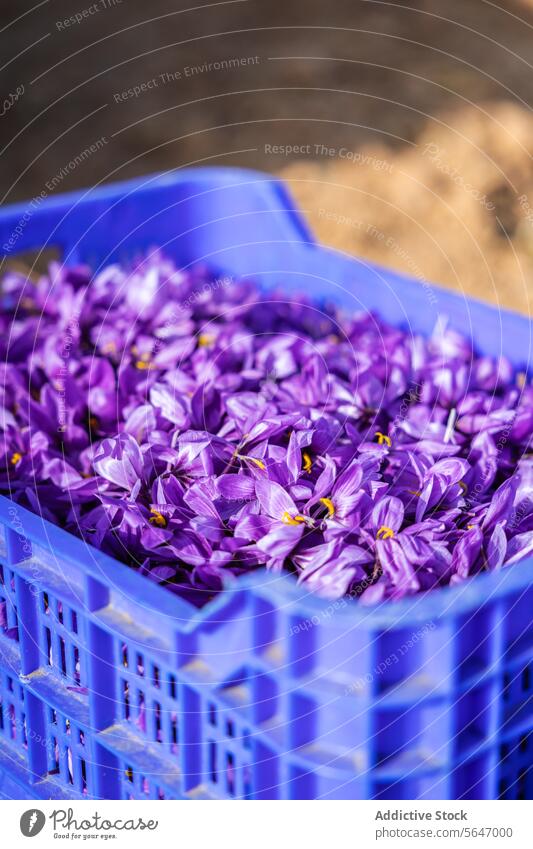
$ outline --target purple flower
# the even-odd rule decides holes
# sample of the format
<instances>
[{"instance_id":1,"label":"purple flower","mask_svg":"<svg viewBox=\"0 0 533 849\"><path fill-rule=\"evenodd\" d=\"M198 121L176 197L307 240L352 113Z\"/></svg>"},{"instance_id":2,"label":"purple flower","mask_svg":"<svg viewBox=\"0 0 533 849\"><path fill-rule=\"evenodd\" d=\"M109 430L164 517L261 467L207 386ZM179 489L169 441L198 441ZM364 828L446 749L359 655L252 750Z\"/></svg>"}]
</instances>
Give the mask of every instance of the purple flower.
<instances>
[{"instance_id":1,"label":"purple flower","mask_svg":"<svg viewBox=\"0 0 533 849\"><path fill-rule=\"evenodd\" d=\"M413 336L363 312L351 315L276 291L265 299L253 283L213 277L205 267L182 271L155 249L127 266L111 265L91 277L89 269L56 264L36 283L12 271L3 278L0 353L0 489L12 498L123 561L142 574L200 606L245 572L261 567L294 573L303 588L332 600L348 594L368 605L461 582L479 573L506 568L533 554L533 388L506 360L475 356L471 343L440 318L429 339Z\"/></svg>"},{"instance_id":2,"label":"purple flower","mask_svg":"<svg viewBox=\"0 0 533 849\"><path fill-rule=\"evenodd\" d=\"M143 456L140 448L135 439L128 434L124 433L113 439L106 439L102 441L95 455L93 462L94 470L104 479L129 492L132 499L136 497L140 488L143 474Z\"/></svg>"},{"instance_id":3,"label":"purple flower","mask_svg":"<svg viewBox=\"0 0 533 849\"><path fill-rule=\"evenodd\" d=\"M336 599L346 594L352 585L356 585L367 577L366 567L374 561L371 554L363 548L353 545L345 545L337 540L303 550L292 559L300 571L299 580L307 589L329 599Z\"/></svg>"}]
</instances>

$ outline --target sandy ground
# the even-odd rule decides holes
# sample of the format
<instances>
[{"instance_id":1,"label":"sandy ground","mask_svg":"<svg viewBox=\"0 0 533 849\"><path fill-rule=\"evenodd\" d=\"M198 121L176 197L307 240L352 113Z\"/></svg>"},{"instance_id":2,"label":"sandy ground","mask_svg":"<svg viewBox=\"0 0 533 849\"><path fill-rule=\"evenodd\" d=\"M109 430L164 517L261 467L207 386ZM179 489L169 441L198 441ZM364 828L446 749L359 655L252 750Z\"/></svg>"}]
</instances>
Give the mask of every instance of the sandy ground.
<instances>
[{"instance_id":1,"label":"sandy ground","mask_svg":"<svg viewBox=\"0 0 533 849\"><path fill-rule=\"evenodd\" d=\"M105 137L103 149L60 179L55 192L149 172L204 162L260 168L285 176L320 238L335 247L524 312L530 310L533 253L532 242L531 94L533 83L533 9L530 0L412 0L408 3L373 0L229 0L220 4L182 0L106 0L107 8L66 27L64 20L91 3L53 0L24 15L17 0L3 0L2 11L3 92L12 93L22 85L25 91L3 116L0 164L0 198L4 203L34 196L88 144ZM145 89L133 96L123 93L144 83Z\"/></svg>"},{"instance_id":2,"label":"sandy ground","mask_svg":"<svg viewBox=\"0 0 533 849\"><path fill-rule=\"evenodd\" d=\"M336 151L335 159L325 155L319 162L291 164L281 172L321 240L343 251L365 257L421 279L438 282L460 291L522 312L530 312L533 295L533 207L533 175L529 150L533 129L533 120L515 105L487 104L442 116L442 122L424 128L413 145L397 150L372 144L357 151Z\"/></svg>"}]
</instances>

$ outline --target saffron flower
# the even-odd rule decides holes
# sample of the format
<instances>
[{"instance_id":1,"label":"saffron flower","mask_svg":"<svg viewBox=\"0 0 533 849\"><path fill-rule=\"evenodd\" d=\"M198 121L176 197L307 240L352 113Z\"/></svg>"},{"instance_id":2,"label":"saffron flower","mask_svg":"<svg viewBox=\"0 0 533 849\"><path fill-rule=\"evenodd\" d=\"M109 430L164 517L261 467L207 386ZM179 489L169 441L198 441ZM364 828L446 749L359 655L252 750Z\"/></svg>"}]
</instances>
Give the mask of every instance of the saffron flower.
<instances>
[{"instance_id":1,"label":"saffron flower","mask_svg":"<svg viewBox=\"0 0 533 849\"><path fill-rule=\"evenodd\" d=\"M274 574L289 573L307 590L333 600L348 594L366 605L462 583L482 572L506 568L533 554L533 386L503 356L496 360L481 355L441 316L429 339L389 326L377 314L350 313L277 291L265 296L253 283L217 277L204 267L183 271L157 250L127 266L111 265L93 275L88 268L55 265L37 282L10 271L1 283L0 490L16 502L40 514L199 606L244 574L263 567Z\"/></svg>"}]
</instances>

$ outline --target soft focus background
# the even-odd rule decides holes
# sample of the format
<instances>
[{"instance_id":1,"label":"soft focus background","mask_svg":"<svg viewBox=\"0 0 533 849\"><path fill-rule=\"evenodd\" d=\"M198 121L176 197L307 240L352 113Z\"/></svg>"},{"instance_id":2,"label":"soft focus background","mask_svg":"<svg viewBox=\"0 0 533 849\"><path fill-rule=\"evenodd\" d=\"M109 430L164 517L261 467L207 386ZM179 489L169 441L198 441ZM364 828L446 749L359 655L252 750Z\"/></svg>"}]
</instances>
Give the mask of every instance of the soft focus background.
<instances>
[{"instance_id":1,"label":"soft focus background","mask_svg":"<svg viewBox=\"0 0 533 849\"><path fill-rule=\"evenodd\" d=\"M195 163L234 164L267 170L285 177L320 239L340 249L522 312L530 312L533 272L533 172L532 163L533 3L528 0L412 0L408 3L373 0L232 0L220 3L117 0L43 0L34 4L3 0L0 28L2 69L0 197L4 203Z\"/></svg>"}]
</instances>

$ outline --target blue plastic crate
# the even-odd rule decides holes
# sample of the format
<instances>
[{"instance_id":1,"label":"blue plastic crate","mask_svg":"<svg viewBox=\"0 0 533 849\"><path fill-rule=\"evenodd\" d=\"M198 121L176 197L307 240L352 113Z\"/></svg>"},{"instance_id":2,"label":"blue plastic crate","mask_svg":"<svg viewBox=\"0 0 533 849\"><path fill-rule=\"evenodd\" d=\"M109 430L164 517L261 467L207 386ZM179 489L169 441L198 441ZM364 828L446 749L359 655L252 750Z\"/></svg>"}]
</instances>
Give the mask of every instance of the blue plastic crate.
<instances>
[{"instance_id":1,"label":"blue plastic crate","mask_svg":"<svg viewBox=\"0 0 533 849\"><path fill-rule=\"evenodd\" d=\"M347 600L332 604L305 594L291 578L254 573L199 611L119 563L1 497L0 512L0 794L9 798L450 798L533 798L533 560L435 593L369 609ZM66 262L87 261L96 267L159 244L183 266L203 262L228 275L252 276L267 288L274 285L339 302L351 309L376 309L392 323L429 333L442 312L455 328L473 337L480 353L506 354L516 367L527 371L531 350L530 321L316 246L281 184L267 175L217 168L182 171L6 208L0 212L0 243L8 255L58 245Z\"/></svg>"}]
</instances>

